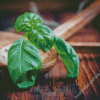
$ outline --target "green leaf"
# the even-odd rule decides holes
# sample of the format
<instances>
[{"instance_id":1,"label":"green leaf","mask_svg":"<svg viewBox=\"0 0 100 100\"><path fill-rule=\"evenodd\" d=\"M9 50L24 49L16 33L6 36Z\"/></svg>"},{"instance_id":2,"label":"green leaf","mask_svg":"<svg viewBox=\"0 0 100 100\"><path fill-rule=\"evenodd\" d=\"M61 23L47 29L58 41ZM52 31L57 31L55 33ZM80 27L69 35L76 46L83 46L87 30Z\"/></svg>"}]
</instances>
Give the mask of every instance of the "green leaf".
<instances>
[{"instance_id":1,"label":"green leaf","mask_svg":"<svg viewBox=\"0 0 100 100\"><path fill-rule=\"evenodd\" d=\"M67 70L67 74L66 77L75 78L78 76L79 70L79 59L73 47L67 44L66 41L59 37L57 37L57 40L54 46L57 52L60 56L65 65Z\"/></svg>"},{"instance_id":2,"label":"green leaf","mask_svg":"<svg viewBox=\"0 0 100 100\"><path fill-rule=\"evenodd\" d=\"M12 80L18 87L23 89L31 87L34 85L36 77L37 77L37 75L40 71L42 67L42 63L40 54L37 48L30 42L26 40L24 39L26 38L22 38L18 40L10 47L10 48L8 52L8 69Z\"/></svg>"},{"instance_id":3,"label":"green leaf","mask_svg":"<svg viewBox=\"0 0 100 100\"><path fill-rule=\"evenodd\" d=\"M30 40L35 46L44 51L47 51L51 49L54 44L56 40L56 37L53 31L48 27L42 24L35 24L36 28L35 26L34 29L30 32L27 33L28 35L29 42Z\"/></svg>"},{"instance_id":4,"label":"green leaf","mask_svg":"<svg viewBox=\"0 0 100 100\"><path fill-rule=\"evenodd\" d=\"M32 30L33 27L35 25L33 24L40 23L42 24L42 20L40 16L34 13L30 12L25 12L25 13L19 16L16 20L15 25L15 29L19 32L30 32L28 31Z\"/></svg>"}]
</instances>

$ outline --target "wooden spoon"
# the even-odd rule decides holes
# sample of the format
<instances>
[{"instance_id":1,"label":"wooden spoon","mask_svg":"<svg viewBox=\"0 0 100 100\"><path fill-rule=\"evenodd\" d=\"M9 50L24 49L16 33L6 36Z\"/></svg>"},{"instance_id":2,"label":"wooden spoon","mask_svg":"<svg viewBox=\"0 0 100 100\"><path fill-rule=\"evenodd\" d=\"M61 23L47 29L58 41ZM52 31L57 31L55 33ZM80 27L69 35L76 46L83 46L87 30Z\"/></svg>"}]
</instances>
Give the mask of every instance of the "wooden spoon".
<instances>
[{"instance_id":1,"label":"wooden spoon","mask_svg":"<svg viewBox=\"0 0 100 100\"><path fill-rule=\"evenodd\" d=\"M54 33L58 36L59 36L64 39L66 40L67 39L78 32L78 31L91 21L100 13L100 1L98 0L94 2L82 12L78 14L63 24L54 30ZM53 47L50 51L46 52L45 52L41 50L39 50L41 55L42 63L43 61L43 66L41 72L50 71L48 70L52 69L52 67L56 64L57 60L58 56L57 58L57 53ZM3 38L3 41L1 38L0 44L1 42L0 46L1 44L4 48L3 47L0 51L0 66L7 66L7 50L8 52L10 45L8 44L10 44L14 42L15 41L11 42L11 39L9 39L8 39L6 35L5 34L5 38ZM16 40L20 37L22 36L20 35L18 36L16 34L16 36L14 36L13 35L13 40ZM5 45L2 45L4 41L5 39L6 45L7 45L9 46L4 47ZM8 34L12 34L10 33L5 33ZM9 40L10 41L9 43L7 41ZM2 36L0 33L1 36L0 39ZM15 37L17 36L17 37L17 38Z\"/></svg>"},{"instance_id":2,"label":"wooden spoon","mask_svg":"<svg viewBox=\"0 0 100 100\"><path fill-rule=\"evenodd\" d=\"M6 67L7 65L7 57L8 59L7 55L9 54L7 54L9 49L13 42L22 37L22 36L23 35L9 32L0 32L0 67ZM48 71L56 64L57 60L58 56L57 58L57 53L53 47L52 49L47 52L45 52L41 50L39 50L40 54L41 54L41 58L43 63L43 66L41 72L45 72Z\"/></svg>"}]
</instances>

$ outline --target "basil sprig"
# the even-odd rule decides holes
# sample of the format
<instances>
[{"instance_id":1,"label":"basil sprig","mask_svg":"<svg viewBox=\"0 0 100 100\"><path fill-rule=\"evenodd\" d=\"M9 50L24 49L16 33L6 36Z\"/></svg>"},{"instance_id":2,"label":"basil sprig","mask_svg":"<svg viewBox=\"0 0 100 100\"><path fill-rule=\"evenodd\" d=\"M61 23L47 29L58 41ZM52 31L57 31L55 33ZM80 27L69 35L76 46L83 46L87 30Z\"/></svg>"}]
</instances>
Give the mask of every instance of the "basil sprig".
<instances>
[{"instance_id":1,"label":"basil sprig","mask_svg":"<svg viewBox=\"0 0 100 100\"><path fill-rule=\"evenodd\" d=\"M79 71L79 59L75 51L72 46L68 45L62 38L55 36L54 32L48 27L45 25L43 25L42 20L39 15L36 14L31 12L25 12L24 14L19 16L16 20L15 25L15 29L19 32L26 32L26 34L20 39L19 39L13 43L13 44L10 48L8 52L8 67L9 73L13 82L20 88L25 89L31 87L35 84L35 80L39 72L41 71L42 65L41 57L39 52L38 49L40 49L44 51L48 51L54 46L57 52L61 57L61 58L65 65L67 70L67 74L66 77L74 78L78 76ZM27 40L26 38L27 36Z\"/></svg>"}]
</instances>

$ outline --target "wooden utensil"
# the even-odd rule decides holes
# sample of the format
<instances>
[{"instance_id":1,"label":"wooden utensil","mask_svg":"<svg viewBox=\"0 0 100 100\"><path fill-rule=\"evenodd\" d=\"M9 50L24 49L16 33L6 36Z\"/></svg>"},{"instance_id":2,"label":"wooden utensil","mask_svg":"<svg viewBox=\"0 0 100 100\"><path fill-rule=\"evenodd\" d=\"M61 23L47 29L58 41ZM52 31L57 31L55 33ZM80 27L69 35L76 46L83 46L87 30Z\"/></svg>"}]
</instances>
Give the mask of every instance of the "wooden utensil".
<instances>
[{"instance_id":1,"label":"wooden utensil","mask_svg":"<svg viewBox=\"0 0 100 100\"><path fill-rule=\"evenodd\" d=\"M4 67L5 66L6 68L7 64L7 54L10 47L14 41L22 37L22 35L8 32L0 32L0 67ZM39 50L40 54L41 54L41 58L43 63L43 66L41 72L45 72L49 70L56 64L57 60L57 54L54 48L53 48L47 52L45 52L41 50ZM52 56L51 54L52 52Z\"/></svg>"},{"instance_id":2,"label":"wooden utensil","mask_svg":"<svg viewBox=\"0 0 100 100\"><path fill-rule=\"evenodd\" d=\"M78 14L74 17L69 20L54 30L54 33L58 36L59 36L64 39L65 39L65 40L69 38L73 35L75 34L88 23L96 17L100 12L100 1L96 1L94 2L87 8L82 12ZM7 66L7 52L10 46L6 47L4 47L4 46L12 44L13 42L23 36L20 35L6 32L0 32L0 48L3 48L0 51L1 52L0 57L1 57L0 59L1 63L0 61L0 66ZM42 50L39 50L41 55L42 63L43 61L43 66L41 72L49 71L56 63L57 61L57 53L53 47L51 50L47 52L43 52ZM1 60L2 59L4 60Z\"/></svg>"}]
</instances>

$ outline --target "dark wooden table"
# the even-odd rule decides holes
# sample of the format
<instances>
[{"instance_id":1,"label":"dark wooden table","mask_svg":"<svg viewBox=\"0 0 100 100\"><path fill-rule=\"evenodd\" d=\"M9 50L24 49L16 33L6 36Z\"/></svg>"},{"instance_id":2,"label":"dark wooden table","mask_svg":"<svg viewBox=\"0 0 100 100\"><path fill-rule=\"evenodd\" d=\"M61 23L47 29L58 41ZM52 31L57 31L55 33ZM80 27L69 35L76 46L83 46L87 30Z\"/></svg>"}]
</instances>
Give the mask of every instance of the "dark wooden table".
<instances>
[{"instance_id":1,"label":"dark wooden table","mask_svg":"<svg viewBox=\"0 0 100 100\"><path fill-rule=\"evenodd\" d=\"M9 75L7 68L1 67L0 68L0 100L55 100L53 99L60 100L75 100L76 97L77 99L78 100L86 100L90 99L93 100L99 98L100 90L100 75L98 74L100 71L100 53L96 52L95 51L93 48L89 47L87 48L92 52L84 51L81 49L79 48L85 48L84 46L79 47L75 46L77 47L74 46L80 59L79 75L77 79L64 78L67 72L67 71L60 57L59 56L57 64L53 67L53 69L46 73L43 73L39 75L34 86L31 89L27 90L21 90L16 87L12 82ZM67 40L68 43L75 42L73 43L79 42L81 43L85 41L86 42L100 42L100 36L99 32L91 28L88 28L86 27L81 30L78 33ZM0 44L2 40L4 44L0 45L0 48L2 48L2 46L9 44L15 40L14 37L17 39L21 37L22 36L14 33L5 32L1 32L0 34L3 34L3 36L0 40ZM5 41L10 39L10 43L9 41ZM100 47L97 48L100 49ZM83 92L80 92L81 91Z\"/></svg>"}]
</instances>

